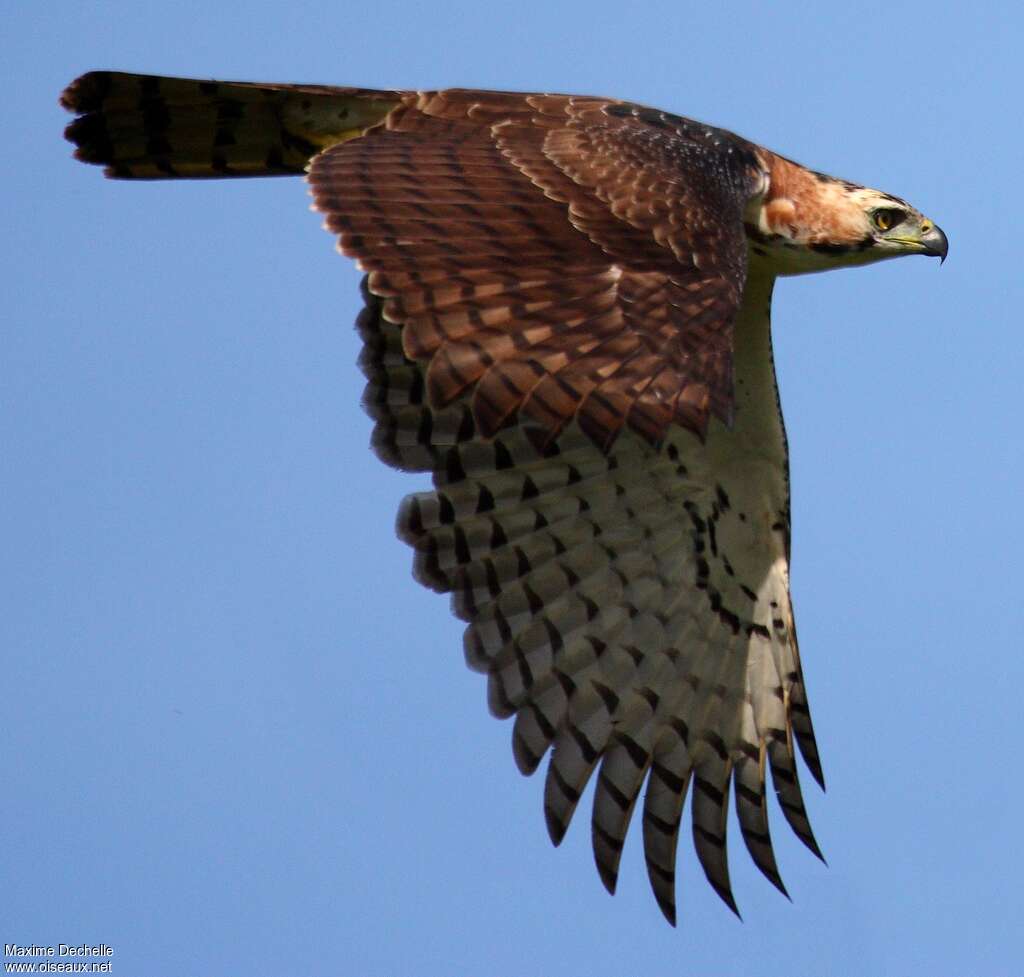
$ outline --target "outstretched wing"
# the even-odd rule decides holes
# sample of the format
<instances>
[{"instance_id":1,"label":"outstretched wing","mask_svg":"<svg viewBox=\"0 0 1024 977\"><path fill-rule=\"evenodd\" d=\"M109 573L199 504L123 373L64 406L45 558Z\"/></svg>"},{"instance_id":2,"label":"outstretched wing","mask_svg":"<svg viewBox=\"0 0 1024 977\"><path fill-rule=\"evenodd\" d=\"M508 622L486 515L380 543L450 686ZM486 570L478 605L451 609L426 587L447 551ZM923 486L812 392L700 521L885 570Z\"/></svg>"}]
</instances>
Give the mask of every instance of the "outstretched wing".
<instances>
[{"instance_id":1,"label":"outstretched wing","mask_svg":"<svg viewBox=\"0 0 1024 977\"><path fill-rule=\"evenodd\" d=\"M635 107L591 99L450 92L417 96L360 139L333 147L313 160L309 177L315 201L345 252L367 270L366 307L359 320L375 449L392 466L433 472L436 491L407 497L398 516L399 534L416 549L415 576L432 589L452 593L455 613L466 621L465 652L469 665L489 674L489 705L498 716L514 716L513 749L521 771L532 773L550 749L544 808L551 838L560 842L591 774L600 766L592 822L595 857L604 885L614 891L625 831L645 779L644 840L651 883L666 917L675 920L674 865L682 806L692 778L694 842L710 882L733 909L725 853L726 814L732 779L745 840L758 866L781 888L768 834L764 769L770 764L784 811L800 837L816 852L797 784L791 730L795 727L816 776L820 776L802 687L788 595L788 505L785 445L776 405L765 296L744 319L745 253L741 213L762 179L751 150L734 137ZM736 314L757 348L744 354L746 402L732 400Z\"/></svg>"},{"instance_id":2,"label":"outstretched wing","mask_svg":"<svg viewBox=\"0 0 1024 977\"><path fill-rule=\"evenodd\" d=\"M416 577L436 590L452 593L470 665L487 673L492 711L515 718L512 743L519 768L531 774L549 753L544 808L552 840L560 842L589 778L599 767L592 819L594 853L604 884L614 890L625 833L644 782L643 837L650 880L664 913L675 922L675 857L684 799L692 781L693 837L709 881L733 909L725 852L726 813L731 792L746 845L758 866L781 889L768 832L765 773L769 767L784 814L800 838L816 853L797 782L794 740L819 783L821 777L801 674L788 590L789 516L787 457L772 364L768 316L771 280L748 276L742 213L766 180L759 149L728 133L650 109L602 99L457 91L426 93L198 81L97 71L75 81L61 101L80 116L66 130L80 157L121 178L223 177L301 172L307 162L315 201L342 247L367 270L366 306L359 319L375 449L392 466L433 473L435 489L404 500L398 531L414 548Z\"/></svg>"}]
</instances>

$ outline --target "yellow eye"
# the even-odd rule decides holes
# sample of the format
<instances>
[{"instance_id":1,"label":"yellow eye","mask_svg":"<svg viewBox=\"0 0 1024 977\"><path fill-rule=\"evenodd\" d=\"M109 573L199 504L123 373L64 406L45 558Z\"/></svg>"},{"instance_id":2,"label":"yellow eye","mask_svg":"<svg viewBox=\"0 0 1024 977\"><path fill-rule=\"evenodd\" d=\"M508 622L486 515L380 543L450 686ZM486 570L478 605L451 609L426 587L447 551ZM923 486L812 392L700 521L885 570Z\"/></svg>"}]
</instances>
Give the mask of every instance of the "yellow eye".
<instances>
[{"instance_id":1,"label":"yellow eye","mask_svg":"<svg viewBox=\"0 0 1024 977\"><path fill-rule=\"evenodd\" d=\"M874 224L877 229L884 232L901 223L905 218L905 213L899 209L893 208L885 208L874 211L872 218Z\"/></svg>"}]
</instances>

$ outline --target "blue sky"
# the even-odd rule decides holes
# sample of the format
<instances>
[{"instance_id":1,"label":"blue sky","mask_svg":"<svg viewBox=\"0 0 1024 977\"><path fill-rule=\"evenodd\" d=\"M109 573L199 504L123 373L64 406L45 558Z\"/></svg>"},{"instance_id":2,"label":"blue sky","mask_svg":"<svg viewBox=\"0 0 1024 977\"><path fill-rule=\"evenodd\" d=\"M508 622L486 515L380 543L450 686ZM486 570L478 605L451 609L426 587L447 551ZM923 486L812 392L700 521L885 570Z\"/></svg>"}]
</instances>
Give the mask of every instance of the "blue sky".
<instances>
[{"instance_id":1,"label":"blue sky","mask_svg":"<svg viewBox=\"0 0 1024 977\"><path fill-rule=\"evenodd\" d=\"M654 3L368 4L55 3L5 6L5 152L4 318L0 381L5 583L0 591L3 678L0 942L111 944L115 974L583 975L1020 974L1021 783L1014 740L1020 714L1022 537L1019 13L1008 4L791 5ZM906 197L945 229L951 243L947 264L917 259L781 282L775 294L775 345L793 460L793 588L808 686L829 789L822 795L804 774L811 817L829 867L809 856L773 810L778 857L792 904L756 874L732 825L731 863L740 923L708 888L688 843L681 845L680 928L667 927L648 891L637 835L628 842L617 896L606 895L591 862L586 814L554 851L542 823L540 778L522 779L511 762L510 727L488 717L483 680L463 667L459 622L410 576L410 553L392 534L398 499L423 482L385 469L368 450L356 357L357 274L321 230L299 179L164 185L114 183L71 160L56 95L76 74L97 67L211 77L405 87L461 86L599 93L631 98L730 128L811 166Z\"/></svg>"}]
</instances>

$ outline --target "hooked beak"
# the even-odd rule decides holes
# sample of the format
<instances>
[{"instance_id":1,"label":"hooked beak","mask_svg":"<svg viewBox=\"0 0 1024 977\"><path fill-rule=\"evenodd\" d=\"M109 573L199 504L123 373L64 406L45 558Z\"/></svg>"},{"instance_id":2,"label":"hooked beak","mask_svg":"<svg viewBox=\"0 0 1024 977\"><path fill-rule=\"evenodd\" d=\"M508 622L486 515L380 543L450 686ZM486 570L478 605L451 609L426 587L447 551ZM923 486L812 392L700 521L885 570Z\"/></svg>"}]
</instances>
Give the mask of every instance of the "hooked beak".
<instances>
[{"instance_id":1,"label":"hooked beak","mask_svg":"<svg viewBox=\"0 0 1024 977\"><path fill-rule=\"evenodd\" d=\"M948 241L943 231L937 226L926 220L922 225L922 235L919 240L923 250L923 254L940 257L940 263L944 262L948 253Z\"/></svg>"},{"instance_id":2,"label":"hooked beak","mask_svg":"<svg viewBox=\"0 0 1024 977\"><path fill-rule=\"evenodd\" d=\"M916 232L887 236L885 240L908 247L919 253L930 256L938 256L943 263L948 253L948 241L943 231L929 219L923 219Z\"/></svg>"}]
</instances>

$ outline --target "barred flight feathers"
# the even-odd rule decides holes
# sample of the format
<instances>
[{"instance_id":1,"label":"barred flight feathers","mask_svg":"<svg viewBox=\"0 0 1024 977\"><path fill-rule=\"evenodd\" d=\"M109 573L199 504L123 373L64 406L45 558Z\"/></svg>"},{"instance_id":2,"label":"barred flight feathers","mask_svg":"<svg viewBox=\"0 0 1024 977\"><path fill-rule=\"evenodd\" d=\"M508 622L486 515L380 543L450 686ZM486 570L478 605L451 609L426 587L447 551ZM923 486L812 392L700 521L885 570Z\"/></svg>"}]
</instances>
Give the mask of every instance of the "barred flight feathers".
<instances>
[{"instance_id":1,"label":"barred flight feathers","mask_svg":"<svg viewBox=\"0 0 1024 977\"><path fill-rule=\"evenodd\" d=\"M710 884L735 912L725 847L731 795L744 842L757 867L784 894L769 831L767 779L796 835L818 856L797 777L796 748L819 784L824 784L807 703L789 595L790 514L787 447L774 375L769 308L775 277L917 253L946 256L946 238L932 222L895 197L818 174L728 132L642 106L602 98L457 90L418 92L200 81L93 71L71 84L61 102L78 116L66 129L79 157L122 179L267 175L307 172L315 209L366 274L359 328L373 447L386 464L433 474L434 489L404 499L397 531L413 548L416 579L452 597L469 666L487 674L489 706L496 715L511 718L514 761L528 775L547 758L543 808L552 841L560 843L589 782L595 780L591 830L599 877L614 892L627 828L639 805L648 877L662 911L674 925L676 851L688 792L695 850Z\"/></svg>"},{"instance_id":2,"label":"barred flight feathers","mask_svg":"<svg viewBox=\"0 0 1024 977\"><path fill-rule=\"evenodd\" d=\"M415 549L415 576L432 589L453 594L453 611L466 622L465 653L469 666L487 673L489 706L497 716L515 716L512 747L520 770L531 774L550 753L544 795L545 815L553 842L560 843L588 781L597 772L591 830L597 866L605 886L614 892L624 840L643 783L648 783L642 828L651 883L666 917L675 921L674 871L676 843L687 785L693 780L693 842L714 889L735 909L725 858L725 833L730 781L735 784L741 830L757 866L783 891L768 835L765 771L770 750L776 789L799 836L817 852L801 800L786 702L802 687L784 575L785 534L759 554L755 513L769 503L770 490L743 478L725 488L708 469L708 451L728 429L716 423L705 443L679 428L660 452L629 430L603 452L577 423L541 447L520 425L482 436L466 398L439 409L430 405L426 366L405 355L401 325L388 319L388 301L367 288L358 327L366 343L361 363L368 380L365 403L376 424L373 443L382 459L402 469L433 471L436 490L407 497L399 513L398 532ZM785 502L782 457L773 480L777 503Z\"/></svg>"}]
</instances>

